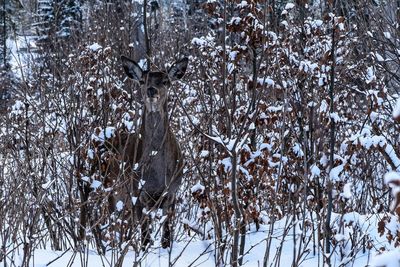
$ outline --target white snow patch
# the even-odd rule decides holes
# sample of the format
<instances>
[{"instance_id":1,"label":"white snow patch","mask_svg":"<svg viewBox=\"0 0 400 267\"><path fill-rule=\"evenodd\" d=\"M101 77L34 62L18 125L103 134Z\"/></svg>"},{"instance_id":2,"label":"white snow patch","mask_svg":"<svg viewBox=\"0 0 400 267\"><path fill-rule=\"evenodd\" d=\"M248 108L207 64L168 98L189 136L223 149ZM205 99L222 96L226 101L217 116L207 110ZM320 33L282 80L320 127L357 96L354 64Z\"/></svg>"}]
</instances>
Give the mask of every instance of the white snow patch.
<instances>
[{"instance_id":1,"label":"white snow patch","mask_svg":"<svg viewBox=\"0 0 400 267\"><path fill-rule=\"evenodd\" d=\"M197 37L193 38L191 42L194 45L198 45L196 46L202 47L206 46L208 44L207 40L206 40L203 38L195 38Z\"/></svg>"},{"instance_id":2,"label":"white snow patch","mask_svg":"<svg viewBox=\"0 0 400 267\"><path fill-rule=\"evenodd\" d=\"M273 150L272 149L272 145L267 143L262 143L259 148L259 150L267 149L269 151Z\"/></svg>"},{"instance_id":3,"label":"white snow patch","mask_svg":"<svg viewBox=\"0 0 400 267\"><path fill-rule=\"evenodd\" d=\"M400 249L394 249L396 250L388 251L380 255L374 257L371 262L371 266L374 267L384 267L382 266L389 267L399 267L400 265Z\"/></svg>"},{"instance_id":4,"label":"white snow patch","mask_svg":"<svg viewBox=\"0 0 400 267\"><path fill-rule=\"evenodd\" d=\"M207 150L202 150L200 153L200 157L204 158L209 156L209 151Z\"/></svg>"},{"instance_id":5,"label":"white snow patch","mask_svg":"<svg viewBox=\"0 0 400 267\"><path fill-rule=\"evenodd\" d=\"M138 188L139 190L142 189L145 184L146 181L145 181L141 179L138 184Z\"/></svg>"},{"instance_id":6,"label":"white snow patch","mask_svg":"<svg viewBox=\"0 0 400 267\"><path fill-rule=\"evenodd\" d=\"M343 188L343 192L341 194L342 197L348 199L352 198L352 194L351 190L352 186L352 183L346 183Z\"/></svg>"},{"instance_id":7,"label":"white snow patch","mask_svg":"<svg viewBox=\"0 0 400 267\"><path fill-rule=\"evenodd\" d=\"M322 100L320 105L319 112L328 112L326 111L330 108L329 107L328 103L324 100Z\"/></svg>"},{"instance_id":8,"label":"white snow patch","mask_svg":"<svg viewBox=\"0 0 400 267\"><path fill-rule=\"evenodd\" d=\"M379 116L380 115L376 112L372 111L369 116L371 120L371 122L375 122L376 120Z\"/></svg>"},{"instance_id":9,"label":"white snow patch","mask_svg":"<svg viewBox=\"0 0 400 267\"><path fill-rule=\"evenodd\" d=\"M229 24L239 25L242 19L239 17L232 17L231 22L230 20Z\"/></svg>"},{"instance_id":10,"label":"white snow patch","mask_svg":"<svg viewBox=\"0 0 400 267\"><path fill-rule=\"evenodd\" d=\"M225 157L222 161L221 159L221 164L225 166L224 167L225 172L229 172L232 168L232 165L231 160L228 156L226 159Z\"/></svg>"},{"instance_id":11,"label":"white snow patch","mask_svg":"<svg viewBox=\"0 0 400 267\"><path fill-rule=\"evenodd\" d=\"M285 10L293 9L295 6L295 4L293 3L287 3L285 7Z\"/></svg>"},{"instance_id":12,"label":"white snow patch","mask_svg":"<svg viewBox=\"0 0 400 267\"><path fill-rule=\"evenodd\" d=\"M94 189L100 188L99 187L103 184L101 182L97 180L93 180L93 181L90 187Z\"/></svg>"},{"instance_id":13,"label":"white snow patch","mask_svg":"<svg viewBox=\"0 0 400 267\"><path fill-rule=\"evenodd\" d=\"M123 210L124 204L121 200L116 203L116 207L117 211L119 211Z\"/></svg>"},{"instance_id":14,"label":"white snow patch","mask_svg":"<svg viewBox=\"0 0 400 267\"><path fill-rule=\"evenodd\" d=\"M267 84L269 86L274 86L275 84L274 80L269 77L264 77L266 78L258 78L257 81L258 84L261 85Z\"/></svg>"},{"instance_id":15,"label":"white snow patch","mask_svg":"<svg viewBox=\"0 0 400 267\"><path fill-rule=\"evenodd\" d=\"M102 49L102 46L97 43L95 43L87 47L89 48L89 49L95 52L96 52L101 49Z\"/></svg>"},{"instance_id":16,"label":"white snow patch","mask_svg":"<svg viewBox=\"0 0 400 267\"><path fill-rule=\"evenodd\" d=\"M380 62L386 61L385 60L380 54L376 52L375 55L376 59Z\"/></svg>"},{"instance_id":17,"label":"white snow patch","mask_svg":"<svg viewBox=\"0 0 400 267\"><path fill-rule=\"evenodd\" d=\"M337 242L338 240L338 242L346 240L346 236L342 234L336 234L334 237Z\"/></svg>"},{"instance_id":18,"label":"white snow patch","mask_svg":"<svg viewBox=\"0 0 400 267\"><path fill-rule=\"evenodd\" d=\"M400 173L392 171L393 172L389 172L385 174L384 179L385 183L389 185L391 183L400 182Z\"/></svg>"},{"instance_id":19,"label":"white snow patch","mask_svg":"<svg viewBox=\"0 0 400 267\"><path fill-rule=\"evenodd\" d=\"M202 193L204 192L205 188L203 185L202 186L199 180L193 187L192 185L191 192L192 193L196 193L194 192L200 191Z\"/></svg>"},{"instance_id":20,"label":"white snow patch","mask_svg":"<svg viewBox=\"0 0 400 267\"><path fill-rule=\"evenodd\" d=\"M318 177L320 176L321 172L321 171L318 166L314 164L315 165L312 165L310 170L311 172L311 178Z\"/></svg>"},{"instance_id":21,"label":"white snow patch","mask_svg":"<svg viewBox=\"0 0 400 267\"><path fill-rule=\"evenodd\" d=\"M98 135L94 134L92 134L92 140L94 140L98 141L103 142L107 139L111 138L111 137L115 136L115 127L107 127L104 129L100 130L100 133Z\"/></svg>"},{"instance_id":22,"label":"white snow patch","mask_svg":"<svg viewBox=\"0 0 400 267\"><path fill-rule=\"evenodd\" d=\"M55 179L54 179L52 180L51 180L41 185L41 187L45 190L49 189L51 186L55 181Z\"/></svg>"},{"instance_id":23,"label":"white snow patch","mask_svg":"<svg viewBox=\"0 0 400 267\"><path fill-rule=\"evenodd\" d=\"M304 153L302 149L301 148L300 144L296 143L295 143L292 148L293 152L295 153L297 157L303 157L304 155Z\"/></svg>"},{"instance_id":24,"label":"white snow patch","mask_svg":"<svg viewBox=\"0 0 400 267\"><path fill-rule=\"evenodd\" d=\"M384 34L385 38L390 39L391 37L391 36L390 32L384 32Z\"/></svg>"},{"instance_id":25,"label":"white snow patch","mask_svg":"<svg viewBox=\"0 0 400 267\"><path fill-rule=\"evenodd\" d=\"M318 19L313 21L312 20L311 24L313 28L318 28L322 26L323 25L323 21Z\"/></svg>"},{"instance_id":26,"label":"white snow patch","mask_svg":"<svg viewBox=\"0 0 400 267\"><path fill-rule=\"evenodd\" d=\"M330 118L334 120L333 121L336 123L339 123L341 120L340 116L337 114L339 113L333 112L331 113L330 114Z\"/></svg>"},{"instance_id":27,"label":"white snow patch","mask_svg":"<svg viewBox=\"0 0 400 267\"><path fill-rule=\"evenodd\" d=\"M366 79L366 83L368 84L374 81L375 80L376 80L375 72L373 67L372 66L367 68Z\"/></svg>"},{"instance_id":28,"label":"white snow patch","mask_svg":"<svg viewBox=\"0 0 400 267\"><path fill-rule=\"evenodd\" d=\"M344 164L342 164L337 166L333 168L332 168L329 174L330 179L333 181L339 181L340 179L339 177L344 168Z\"/></svg>"},{"instance_id":29,"label":"white snow patch","mask_svg":"<svg viewBox=\"0 0 400 267\"><path fill-rule=\"evenodd\" d=\"M396 104L393 110L393 118L397 120L399 120L400 118L400 96L397 100Z\"/></svg>"}]
</instances>

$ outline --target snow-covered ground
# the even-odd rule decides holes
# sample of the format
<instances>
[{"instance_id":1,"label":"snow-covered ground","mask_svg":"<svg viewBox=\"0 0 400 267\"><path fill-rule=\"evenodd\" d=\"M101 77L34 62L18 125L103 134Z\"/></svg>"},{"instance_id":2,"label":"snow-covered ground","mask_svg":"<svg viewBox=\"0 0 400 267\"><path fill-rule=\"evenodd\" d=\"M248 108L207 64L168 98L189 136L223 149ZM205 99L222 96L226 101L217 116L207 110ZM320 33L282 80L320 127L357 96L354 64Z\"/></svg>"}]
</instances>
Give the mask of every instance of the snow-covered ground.
<instances>
[{"instance_id":1,"label":"snow-covered ground","mask_svg":"<svg viewBox=\"0 0 400 267\"><path fill-rule=\"evenodd\" d=\"M29 64L34 61L36 55L35 50L36 52L37 47L34 40L34 36L14 36L14 37L7 39L7 47L9 47L11 69L14 75L19 78L23 78L29 71Z\"/></svg>"},{"instance_id":2,"label":"snow-covered ground","mask_svg":"<svg viewBox=\"0 0 400 267\"><path fill-rule=\"evenodd\" d=\"M296 232L290 225L294 223L286 218L275 222L273 233L270 233L270 225L262 225L257 232L253 227L247 232L245 253L243 262L243 266L263 266L265 255L268 255L267 266L293 266L293 259L297 258L295 266L323 266L323 255L319 254L320 249L316 248L317 253L314 254L314 245L318 245L310 231L301 231L306 229L301 226L302 221L296 221ZM338 225L342 222L346 225L351 225L355 227L344 227L341 234L336 234L335 238L338 242L331 258L331 266L352 266L356 267L373 266L400 267L400 249L395 249L380 255L377 250L390 248L385 235L381 236L378 232L376 223L380 220L383 215L360 215L356 213L350 213L343 216L335 214L332 223ZM198 236L186 236L181 241L173 243L172 249L162 249L156 236L154 245L145 253L136 254L131 250L126 254L122 266L132 266L135 261L141 262L141 266L151 267L158 266L177 266L181 267L194 266L209 267L216 266L215 259L215 247L212 240L200 240ZM105 256L101 256L94 250L86 250L82 252L75 252L71 249L66 251L53 251L49 249L35 249L31 261L31 266L39 267L50 266L115 266L119 254L108 251ZM361 243L355 244L353 231L356 227L374 244L363 251ZM13 260L16 267L22 261L23 253L19 252ZM229 253L225 253L223 266L229 266ZM391 227L397 227L394 222ZM360 235L358 240L363 240ZM265 249L269 244L269 250Z\"/></svg>"}]
</instances>

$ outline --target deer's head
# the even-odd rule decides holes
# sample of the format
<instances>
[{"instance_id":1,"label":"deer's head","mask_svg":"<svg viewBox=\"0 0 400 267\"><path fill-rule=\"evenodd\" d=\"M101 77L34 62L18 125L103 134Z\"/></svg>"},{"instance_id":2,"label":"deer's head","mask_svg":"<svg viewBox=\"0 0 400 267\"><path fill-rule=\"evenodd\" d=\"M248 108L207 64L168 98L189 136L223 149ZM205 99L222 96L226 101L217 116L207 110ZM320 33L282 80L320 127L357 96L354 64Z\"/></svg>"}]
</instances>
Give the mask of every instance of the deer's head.
<instances>
[{"instance_id":1,"label":"deer's head","mask_svg":"<svg viewBox=\"0 0 400 267\"><path fill-rule=\"evenodd\" d=\"M188 63L188 59L184 58L174 63L166 72L158 71L145 71L134 61L124 56L121 57L124 69L128 77L140 84L141 95L143 99L146 108L146 112L165 112L165 110L168 94L168 90L172 82L181 78L184 76Z\"/></svg>"}]
</instances>

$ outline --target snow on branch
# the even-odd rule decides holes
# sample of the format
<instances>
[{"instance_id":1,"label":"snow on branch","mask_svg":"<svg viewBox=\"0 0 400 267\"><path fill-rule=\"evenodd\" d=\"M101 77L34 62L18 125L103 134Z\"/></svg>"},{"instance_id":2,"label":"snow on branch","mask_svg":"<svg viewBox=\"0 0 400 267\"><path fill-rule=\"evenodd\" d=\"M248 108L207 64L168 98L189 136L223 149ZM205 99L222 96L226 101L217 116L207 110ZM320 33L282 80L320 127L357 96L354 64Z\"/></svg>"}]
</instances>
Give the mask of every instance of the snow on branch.
<instances>
[{"instance_id":1,"label":"snow on branch","mask_svg":"<svg viewBox=\"0 0 400 267\"><path fill-rule=\"evenodd\" d=\"M385 183L391 188L392 192L393 200L391 206L391 210L394 211L400 216L400 173L398 172L390 172L385 174L384 179Z\"/></svg>"},{"instance_id":2,"label":"snow on branch","mask_svg":"<svg viewBox=\"0 0 400 267\"><path fill-rule=\"evenodd\" d=\"M367 149L373 147L377 148L379 152L383 155L388 164L392 167L393 170L400 171L400 158L396 151L389 141L384 136L380 135L372 135L368 132L363 132L363 133L356 135L351 138L353 141L353 146L358 144Z\"/></svg>"},{"instance_id":3,"label":"snow on branch","mask_svg":"<svg viewBox=\"0 0 400 267\"><path fill-rule=\"evenodd\" d=\"M397 100L396 104L393 110L393 117L395 121L400 122L400 96Z\"/></svg>"}]
</instances>

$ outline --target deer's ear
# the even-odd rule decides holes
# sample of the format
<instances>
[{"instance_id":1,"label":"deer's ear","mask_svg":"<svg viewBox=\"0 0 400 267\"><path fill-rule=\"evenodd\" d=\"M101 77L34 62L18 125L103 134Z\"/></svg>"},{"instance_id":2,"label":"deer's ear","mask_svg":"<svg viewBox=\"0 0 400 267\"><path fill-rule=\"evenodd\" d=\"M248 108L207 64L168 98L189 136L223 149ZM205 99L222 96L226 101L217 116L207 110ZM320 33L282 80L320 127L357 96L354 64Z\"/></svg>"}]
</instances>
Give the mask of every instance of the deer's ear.
<instances>
[{"instance_id":1,"label":"deer's ear","mask_svg":"<svg viewBox=\"0 0 400 267\"><path fill-rule=\"evenodd\" d=\"M174 63L168 70L168 75L171 81L177 80L182 78L184 75L186 71L188 63L188 58L184 58Z\"/></svg>"},{"instance_id":2,"label":"deer's ear","mask_svg":"<svg viewBox=\"0 0 400 267\"><path fill-rule=\"evenodd\" d=\"M124 70L128 77L139 82L142 80L143 76L143 71L138 64L134 61L124 56L121 56L121 58L123 65Z\"/></svg>"}]
</instances>

